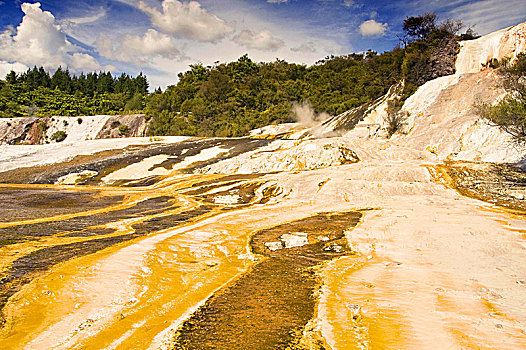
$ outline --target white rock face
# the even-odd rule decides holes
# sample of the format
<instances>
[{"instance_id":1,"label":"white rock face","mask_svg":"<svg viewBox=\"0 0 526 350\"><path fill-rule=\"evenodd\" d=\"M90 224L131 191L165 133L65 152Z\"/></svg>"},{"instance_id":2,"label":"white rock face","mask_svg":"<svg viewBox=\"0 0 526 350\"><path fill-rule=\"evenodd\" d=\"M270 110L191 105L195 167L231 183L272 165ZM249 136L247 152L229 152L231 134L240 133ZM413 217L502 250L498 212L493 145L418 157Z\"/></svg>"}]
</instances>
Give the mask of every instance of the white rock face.
<instances>
[{"instance_id":1,"label":"white rock face","mask_svg":"<svg viewBox=\"0 0 526 350\"><path fill-rule=\"evenodd\" d=\"M56 184L63 185L74 185L80 181L83 180L96 176L98 173L95 171L87 170L83 170L85 171L75 173L71 173L58 178L56 182Z\"/></svg>"},{"instance_id":2,"label":"white rock face","mask_svg":"<svg viewBox=\"0 0 526 350\"><path fill-rule=\"evenodd\" d=\"M227 205L236 204L239 202L240 198L240 196L238 195L220 195L215 197L214 198L214 202L217 204L222 204Z\"/></svg>"},{"instance_id":3,"label":"white rock face","mask_svg":"<svg viewBox=\"0 0 526 350\"><path fill-rule=\"evenodd\" d=\"M358 161L357 157L344 141L340 139L320 139L318 140L305 140L301 141L285 140L278 140L265 147L228 159L218 162L197 170L198 173L222 174L239 173L237 174L267 173L281 171L295 171L316 169Z\"/></svg>"},{"instance_id":4,"label":"white rock face","mask_svg":"<svg viewBox=\"0 0 526 350\"><path fill-rule=\"evenodd\" d=\"M280 236L281 241L284 243L286 249L297 247L300 247L309 244L308 242L307 233L299 232L295 232L297 233L289 234L284 234Z\"/></svg>"},{"instance_id":5,"label":"white rock face","mask_svg":"<svg viewBox=\"0 0 526 350\"><path fill-rule=\"evenodd\" d=\"M137 114L133 115L119 115L111 116L107 115L85 116L74 117L58 116L38 118L31 117L17 118L0 118L0 144L37 144L54 142L51 138L54 133L58 131L64 132L66 136L64 143L75 142L98 139L144 136L147 128L148 124L143 115ZM122 135L119 128L121 125L126 127L126 132ZM42 133L42 127L46 127L42 137L36 137Z\"/></svg>"},{"instance_id":6,"label":"white rock face","mask_svg":"<svg viewBox=\"0 0 526 350\"><path fill-rule=\"evenodd\" d=\"M513 61L520 52L526 52L526 23L522 23L515 26L489 34L474 40L465 41L460 43L461 49L456 62L456 74L475 73L484 69L483 65L487 63L492 58L496 58L500 61L503 57L508 57Z\"/></svg>"},{"instance_id":7,"label":"white rock face","mask_svg":"<svg viewBox=\"0 0 526 350\"><path fill-rule=\"evenodd\" d=\"M369 106L365 112L365 117L352 129L344 136L355 136L363 138L367 138L375 136L384 136L387 134L386 129L387 124L386 119L388 112L389 103L393 101L399 101L403 92L404 83L402 82L396 85L393 85L385 95L378 99L370 106Z\"/></svg>"},{"instance_id":8,"label":"white rock face","mask_svg":"<svg viewBox=\"0 0 526 350\"><path fill-rule=\"evenodd\" d=\"M459 152L451 157L451 159L458 160L480 161L489 162L508 162L513 163L520 162L526 153L526 149L522 146L514 143L509 135L504 132L497 127L485 121L481 120L471 125L467 131L462 136L460 140L460 147Z\"/></svg>"},{"instance_id":9,"label":"white rock face","mask_svg":"<svg viewBox=\"0 0 526 350\"><path fill-rule=\"evenodd\" d=\"M170 157L167 155L155 155L157 156L148 157L137 163L132 164L124 168L118 170L105 176L102 180L107 183L112 183L119 180L125 180L140 179L145 178L150 176L161 175L168 175L170 171L163 167L155 167L160 164Z\"/></svg>"},{"instance_id":10,"label":"white rock face","mask_svg":"<svg viewBox=\"0 0 526 350\"><path fill-rule=\"evenodd\" d=\"M398 135L391 141L398 146L420 151L426 151L435 156L437 160L454 160L496 162L519 162L526 153L526 149L513 143L512 138L498 127L481 120L477 114L476 105L482 103L492 104L501 99L507 94L502 85L501 76L492 70L479 72L461 75L445 76L428 82L422 86L405 103L402 110L408 113L409 117L404 131L407 135Z\"/></svg>"},{"instance_id":11,"label":"white rock face","mask_svg":"<svg viewBox=\"0 0 526 350\"><path fill-rule=\"evenodd\" d=\"M230 150L230 148L224 148L220 146L216 146L210 148L204 149L199 153L193 156L186 157L182 162L176 163L172 169L183 169L195 163L209 160L221 154L228 153Z\"/></svg>"},{"instance_id":12,"label":"white rock face","mask_svg":"<svg viewBox=\"0 0 526 350\"><path fill-rule=\"evenodd\" d=\"M49 140L53 134L58 131L64 131L67 136L64 142L74 142L95 139L102 129L110 116L106 115L99 115L95 116L87 116L75 118L73 117L54 117L47 123L49 127L46 131L46 134ZM83 121L79 125L78 118L79 118Z\"/></svg>"},{"instance_id":13,"label":"white rock face","mask_svg":"<svg viewBox=\"0 0 526 350\"><path fill-rule=\"evenodd\" d=\"M410 114L410 119L408 122L408 129L413 128L414 119L419 116L422 116L427 109L435 102L442 91L447 88L458 83L460 77L457 75L451 75L438 78L430 81L421 86L417 91L406 100L402 109Z\"/></svg>"},{"instance_id":14,"label":"white rock face","mask_svg":"<svg viewBox=\"0 0 526 350\"><path fill-rule=\"evenodd\" d=\"M273 142L269 145L250 152L244 153L236 157L224 160L197 170L198 173L215 174L242 174L269 173L279 171L288 171L309 170L316 169L358 161L358 157L346 144L343 140L333 139L322 139L318 140L306 140L302 141L280 140Z\"/></svg>"}]
</instances>

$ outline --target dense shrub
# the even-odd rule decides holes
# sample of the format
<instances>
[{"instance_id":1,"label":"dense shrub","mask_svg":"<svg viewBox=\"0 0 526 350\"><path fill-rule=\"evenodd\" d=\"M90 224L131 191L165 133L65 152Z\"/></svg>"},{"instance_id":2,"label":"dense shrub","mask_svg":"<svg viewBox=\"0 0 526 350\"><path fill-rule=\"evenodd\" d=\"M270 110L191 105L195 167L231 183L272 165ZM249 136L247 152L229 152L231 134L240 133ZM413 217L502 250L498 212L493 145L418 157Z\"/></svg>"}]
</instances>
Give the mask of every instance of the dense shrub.
<instances>
[{"instance_id":1,"label":"dense shrub","mask_svg":"<svg viewBox=\"0 0 526 350\"><path fill-rule=\"evenodd\" d=\"M64 131L60 130L61 131L57 131L52 134L51 139L52 141L61 142L65 140L67 136L67 135Z\"/></svg>"},{"instance_id":2,"label":"dense shrub","mask_svg":"<svg viewBox=\"0 0 526 350\"><path fill-rule=\"evenodd\" d=\"M387 113L384 122L386 123L387 127L386 131L389 138L396 133L401 131L406 124L407 118L407 114L401 110L402 104L400 100L389 100L388 103Z\"/></svg>"},{"instance_id":3,"label":"dense shrub","mask_svg":"<svg viewBox=\"0 0 526 350\"><path fill-rule=\"evenodd\" d=\"M511 135L515 141L522 143L526 142L526 54L521 53L513 65L505 64L500 71L503 75L505 79L505 85L511 94L500 102L493 106L486 104L477 107L480 115L494 124L499 126L503 130Z\"/></svg>"},{"instance_id":4,"label":"dense shrub","mask_svg":"<svg viewBox=\"0 0 526 350\"><path fill-rule=\"evenodd\" d=\"M126 136L128 133L128 129L129 129L127 125L120 125L118 129L119 131L119 135L122 136Z\"/></svg>"}]
</instances>

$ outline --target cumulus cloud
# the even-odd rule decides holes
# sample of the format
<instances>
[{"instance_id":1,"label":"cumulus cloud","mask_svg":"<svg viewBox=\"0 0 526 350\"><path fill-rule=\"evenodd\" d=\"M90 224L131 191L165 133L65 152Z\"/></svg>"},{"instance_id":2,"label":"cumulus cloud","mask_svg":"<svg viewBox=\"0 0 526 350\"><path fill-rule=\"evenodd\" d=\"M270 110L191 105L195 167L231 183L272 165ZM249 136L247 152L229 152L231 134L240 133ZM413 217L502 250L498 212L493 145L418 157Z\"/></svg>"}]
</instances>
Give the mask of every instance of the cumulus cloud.
<instances>
[{"instance_id":1,"label":"cumulus cloud","mask_svg":"<svg viewBox=\"0 0 526 350\"><path fill-rule=\"evenodd\" d=\"M141 1L137 4L138 8L150 16L153 26L166 33L179 37L206 42L217 42L235 31L234 25L228 23L214 15L207 12L197 1L183 2L176 0L163 0L161 12L155 8L149 7L145 2Z\"/></svg>"},{"instance_id":2,"label":"cumulus cloud","mask_svg":"<svg viewBox=\"0 0 526 350\"><path fill-rule=\"evenodd\" d=\"M23 64L19 63L11 63L3 61L0 60L0 79L3 79L9 72L14 71L18 73L26 72L29 67Z\"/></svg>"},{"instance_id":3,"label":"cumulus cloud","mask_svg":"<svg viewBox=\"0 0 526 350\"><path fill-rule=\"evenodd\" d=\"M378 22L373 19L364 22L360 25L359 30L362 36L383 36L388 27L388 23L382 23Z\"/></svg>"},{"instance_id":4,"label":"cumulus cloud","mask_svg":"<svg viewBox=\"0 0 526 350\"><path fill-rule=\"evenodd\" d=\"M72 67L76 70L83 70L92 71L97 70L102 68L96 60L95 58L88 54L76 52L71 55L68 59L69 63L67 65Z\"/></svg>"},{"instance_id":5,"label":"cumulus cloud","mask_svg":"<svg viewBox=\"0 0 526 350\"><path fill-rule=\"evenodd\" d=\"M255 33L249 30L244 30L234 37L234 41L238 44L248 48L260 50L265 51L275 51L281 48L285 45L284 41L278 38L273 36L269 30L266 29L259 32L260 33Z\"/></svg>"},{"instance_id":6,"label":"cumulus cloud","mask_svg":"<svg viewBox=\"0 0 526 350\"><path fill-rule=\"evenodd\" d=\"M153 29L149 29L143 36L131 35L126 35L118 40L116 40L104 34L100 35L95 45L100 55L109 59L138 64L146 64L151 58L160 57L176 59L181 59L185 57L177 47L174 40L168 35L157 31Z\"/></svg>"},{"instance_id":7,"label":"cumulus cloud","mask_svg":"<svg viewBox=\"0 0 526 350\"><path fill-rule=\"evenodd\" d=\"M290 50L294 52L311 53L316 53L317 51L317 50L314 43L312 42L308 42L303 44L298 47L294 47L290 49Z\"/></svg>"},{"instance_id":8,"label":"cumulus cloud","mask_svg":"<svg viewBox=\"0 0 526 350\"><path fill-rule=\"evenodd\" d=\"M50 12L41 10L40 3L23 3L21 7L24 14L22 21L16 29L9 29L0 34L0 59L12 63L16 62L28 66L37 65L49 69L55 69L60 65L69 67L76 71L87 69L89 70L100 69L100 66L94 58L88 54L82 53L82 49L68 41L65 34L55 22L55 18Z\"/></svg>"}]
</instances>

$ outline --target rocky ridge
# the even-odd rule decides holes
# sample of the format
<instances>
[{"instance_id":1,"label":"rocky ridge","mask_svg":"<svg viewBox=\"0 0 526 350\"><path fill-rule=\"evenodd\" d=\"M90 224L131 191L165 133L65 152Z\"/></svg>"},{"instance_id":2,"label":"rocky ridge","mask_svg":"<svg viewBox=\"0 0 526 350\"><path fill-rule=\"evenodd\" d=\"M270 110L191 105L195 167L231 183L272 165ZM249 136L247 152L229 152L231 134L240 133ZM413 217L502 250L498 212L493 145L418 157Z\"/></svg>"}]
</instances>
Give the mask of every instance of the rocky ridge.
<instances>
[{"instance_id":1,"label":"rocky ridge","mask_svg":"<svg viewBox=\"0 0 526 350\"><path fill-rule=\"evenodd\" d=\"M134 137L145 136L148 123L142 114L136 114L132 115L117 115L113 116L107 115L68 117L59 116L38 118L34 117L14 118L0 118L0 144L27 144L32 145L56 142L53 136L56 132L64 133L65 138L59 142L75 142L87 140L111 138Z\"/></svg>"}]
</instances>

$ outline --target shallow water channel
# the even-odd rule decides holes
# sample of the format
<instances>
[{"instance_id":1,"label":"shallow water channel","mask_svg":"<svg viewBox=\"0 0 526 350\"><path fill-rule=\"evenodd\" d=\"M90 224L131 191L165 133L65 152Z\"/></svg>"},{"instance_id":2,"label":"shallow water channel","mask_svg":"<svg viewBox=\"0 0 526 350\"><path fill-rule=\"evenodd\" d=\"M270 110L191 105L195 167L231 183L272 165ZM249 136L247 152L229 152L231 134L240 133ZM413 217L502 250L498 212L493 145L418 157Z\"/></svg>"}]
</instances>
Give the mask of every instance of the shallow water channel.
<instances>
[{"instance_id":1,"label":"shallow water channel","mask_svg":"<svg viewBox=\"0 0 526 350\"><path fill-rule=\"evenodd\" d=\"M260 262L230 285L214 295L181 326L175 337L174 349L282 349L293 348L299 341L307 324L314 316L317 299L315 293L319 284L315 270L322 262L353 253L346 247L344 232L357 224L362 216L358 211L345 213L324 213L257 232L252 238L250 244L252 251L261 257ZM305 245L286 248L287 243L282 241L287 235L308 238Z\"/></svg>"}]
</instances>

